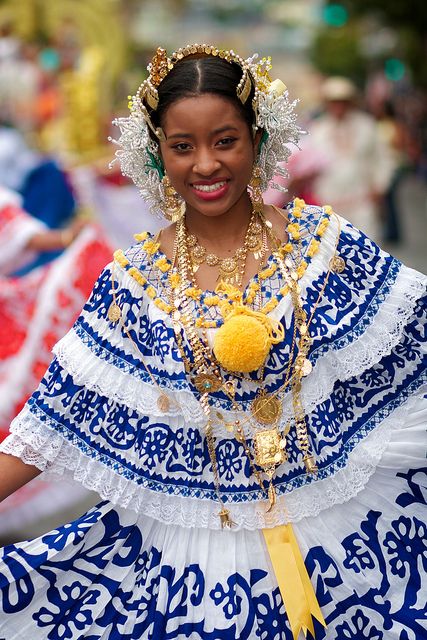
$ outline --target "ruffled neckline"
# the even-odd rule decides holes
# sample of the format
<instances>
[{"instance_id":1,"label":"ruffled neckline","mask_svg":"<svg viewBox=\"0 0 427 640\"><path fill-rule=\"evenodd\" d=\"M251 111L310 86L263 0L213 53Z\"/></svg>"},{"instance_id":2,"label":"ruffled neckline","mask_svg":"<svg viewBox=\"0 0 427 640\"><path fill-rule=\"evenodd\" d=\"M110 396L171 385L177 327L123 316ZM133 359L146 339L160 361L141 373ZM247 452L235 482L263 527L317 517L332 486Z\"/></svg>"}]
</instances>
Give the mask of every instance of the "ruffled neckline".
<instances>
[{"instance_id":1,"label":"ruffled neckline","mask_svg":"<svg viewBox=\"0 0 427 640\"><path fill-rule=\"evenodd\" d=\"M153 233L147 231L134 235L138 242L133 245L123 254L118 252L119 256L124 255L128 265L124 264L123 260L119 260L123 266L129 266L130 275L136 279L154 288L157 296L164 299L164 295L158 291L158 283L166 292L170 285L169 280L171 274L181 275L166 255L160 248L160 244ZM285 210L288 215L288 223L287 228L299 226L301 234L300 238L289 235L288 242L281 245L282 250L287 244L288 248L286 255L290 257L296 270L303 264L304 272L311 262L315 252L309 252L314 239L320 247L321 236L316 241L316 237L324 222L331 214L330 206L321 207L303 204L301 211L301 217L296 217L294 212L299 211L295 199L286 206ZM258 271L249 280L243 291L243 302L247 302L248 295L253 287L259 287L265 300L272 298L275 285L271 282L274 277L276 261L275 256L271 253L260 273L267 273L274 268L273 273L262 278L261 284ZM202 290L197 288L202 304L206 298L218 295L215 291L208 289ZM188 287L191 287L191 283L187 281ZM135 270L139 273L138 277Z\"/></svg>"}]
</instances>

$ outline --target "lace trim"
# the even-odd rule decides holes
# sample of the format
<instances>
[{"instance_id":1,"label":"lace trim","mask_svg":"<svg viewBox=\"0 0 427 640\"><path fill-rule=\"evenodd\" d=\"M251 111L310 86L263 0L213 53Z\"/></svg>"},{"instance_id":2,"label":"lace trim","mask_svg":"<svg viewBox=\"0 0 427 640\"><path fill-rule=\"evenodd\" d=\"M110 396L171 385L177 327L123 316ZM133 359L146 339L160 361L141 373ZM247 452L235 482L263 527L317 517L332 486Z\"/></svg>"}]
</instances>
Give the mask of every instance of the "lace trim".
<instances>
[{"instance_id":1,"label":"lace trim","mask_svg":"<svg viewBox=\"0 0 427 640\"><path fill-rule=\"evenodd\" d=\"M199 423L205 420L200 404L192 393L181 389L157 388L150 382L145 382L133 376L111 364L100 359L83 343L72 329L68 334L57 343L53 350L60 364L73 378L74 382L108 398L144 414L148 413L153 416L183 416L186 421ZM166 411L163 404L161 409L157 406L157 401L161 395L166 395L170 401L170 408Z\"/></svg>"},{"instance_id":2,"label":"lace trim","mask_svg":"<svg viewBox=\"0 0 427 640\"><path fill-rule=\"evenodd\" d=\"M161 494L137 485L130 480L117 474L102 463L87 456L56 432L44 426L31 415L28 410L24 410L14 422L13 431L0 446L1 451L21 458L26 464L33 465L46 472L46 476L60 477L70 476L87 488L98 492L101 497L115 504L149 516L166 524L174 524L186 527L220 528L218 515L219 505L214 501ZM230 504L230 510L237 527L253 530L301 520L306 517L318 515L322 511L334 505L346 502L357 495L364 488L377 467L391 439L394 430L404 429L404 420L421 400L417 394L408 400L391 414L350 452L346 466L332 476L295 489L289 494L279 497L277 506L271 514L266 514L264 502ZM421 455L421 449L414 442L414 456Z\"/></svg>"}]
</instances>

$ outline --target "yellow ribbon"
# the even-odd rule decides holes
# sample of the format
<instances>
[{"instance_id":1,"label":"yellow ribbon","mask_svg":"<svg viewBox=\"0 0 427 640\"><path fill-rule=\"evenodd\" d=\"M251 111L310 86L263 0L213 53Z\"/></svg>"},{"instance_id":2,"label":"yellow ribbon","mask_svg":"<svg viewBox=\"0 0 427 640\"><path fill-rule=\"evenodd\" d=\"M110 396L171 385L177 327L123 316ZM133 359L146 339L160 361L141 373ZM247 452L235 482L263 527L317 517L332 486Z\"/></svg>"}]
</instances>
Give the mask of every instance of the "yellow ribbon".
<instances>
[{"instance_id":1,"label":"yellow ribbon","mask_svg":"<svg viewBox=\"0 0 427 640\"><path fill-rule=\"evenodd\" d=\"M270 529L264 529L263 532L266 543L292 632L294 640L297 640L301 629L306 637L309 630L314 638L314 629L313 616L326 628L326 624L309 577L297 542L291 524L287 524Z\"/></svg>"}]
</instances>

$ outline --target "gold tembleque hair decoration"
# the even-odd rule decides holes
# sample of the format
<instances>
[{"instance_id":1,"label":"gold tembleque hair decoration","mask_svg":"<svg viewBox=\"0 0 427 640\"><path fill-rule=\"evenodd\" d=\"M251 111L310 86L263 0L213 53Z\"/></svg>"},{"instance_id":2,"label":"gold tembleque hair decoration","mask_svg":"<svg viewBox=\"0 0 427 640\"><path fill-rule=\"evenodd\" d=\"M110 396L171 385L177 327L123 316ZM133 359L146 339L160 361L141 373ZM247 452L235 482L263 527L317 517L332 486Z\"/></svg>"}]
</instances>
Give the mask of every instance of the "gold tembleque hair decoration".
<instances>
[{"instance_id":1,"label":"gold tembleque hair decoration","mask_svg":"<svg viewBox=\"0 0 427 640\"><path fill-rule=\"evenodd\" d=\"M156 52L147 68L149 72L149 76L140 86L137 92L136 96L144 107L144 100L152 110L157 110L159 100L157 88L164 79L179 61L187 57L196 56L209 56L218 57L225 60L230 63L236 63L242 68L242 76L236 88L236 94L240 101L245 104L255 83L251 77L250 70L247 62L232 50L222 50L210 45L196 44L188 45L173 52L169 58L165 49L161 47L157 48Z\"/></svg>"}]
</instances>

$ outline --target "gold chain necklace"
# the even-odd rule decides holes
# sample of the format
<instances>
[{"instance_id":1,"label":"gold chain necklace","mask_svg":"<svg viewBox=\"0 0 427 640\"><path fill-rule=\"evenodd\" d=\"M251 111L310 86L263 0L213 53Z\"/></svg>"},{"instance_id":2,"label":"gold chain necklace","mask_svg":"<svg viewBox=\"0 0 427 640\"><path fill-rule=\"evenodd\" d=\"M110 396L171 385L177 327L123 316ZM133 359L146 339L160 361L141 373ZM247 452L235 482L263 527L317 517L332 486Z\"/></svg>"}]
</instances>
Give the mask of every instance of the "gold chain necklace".
<instances>
[{"instance_id":1,"label":"gold chain necklace","mask_svg":"<svg viewBox=\"0 0 427 640\"><path fill-rule=\"evenodd\" d=\"M120 323L123 331L131 343L135 351L139 357L141 363L148 374L155 387L159 390L159 395L156 402L159 410L163 413L167 413L170 409L171 401L157 381L153 374L146 364L142 353L129 331L124 321L121 309L117 302L117 297L115 276L114 269L114 261L113 263L111 273L111 290L113 299L107 313L107 317L113 324ZM177 405L178 404L174 401L173 402Z\"/></svg>"},{"instance_id":2,"label":"gold chain necklace","mask_svg":"<svg viewBox=\"0 0 427 640\"><path fill-rule=\"evenodd\" d=\"M263 490L264 484L256 464L265 472L269 481L268 496L271 510L277 500L272 482L277 466L286 460L286 437L291 427L288 423L281 434L276 426L282 412L279 397L286 387L291 384L294 418L299 446L308 473L315 473L317 469L310 451L305 414L300 396L302 378L310 372L312 366L307 357L311 341L308 335L308 329L326 287L333 265L332 260L308 321L299 299L300 289L297 275L290 259L283 260L279 250L273 254L278 261L282 273L289 285L295 316L294 331L287 374L283 385L270 396L265 395L263 402L251 407L251 416L243 421L236 420L233 427L236 439L242 444L253 472ZM207 421L205 433L213 471L215 489L221 509L219 515L223 527L231 527L233 523L228 509L223 504L220 489L220 481L215 449L215 440L209 394L222 388L231 399L233 408L239 412L239 407L234 400L235 382L227 381L223 382L220 369L208 345L207 339L203 342L198 333L191 309L186 308L190 301L185 298L185 287L182 283L181 289L170 287L171 314L178 345L187 373L195 376L194 381L201 394L200 402ZM113 301L108 312L109 319L113 322L120 321L125 333L140 356L142 364L161 393L158 399L159 409L168 411L170 401L144 362L141 352L124 324L116 297L114 277L112 272L112 285ZM181 229L181 237L177 232L174 247L174 255L177 259L179 271L189 283L191 261L185 248L185 229ZM261 424L274 424L273 428L256 432L254 436L254 455L250 450L245 438L243 427L254 418ZM186 356L182 339L182 330L186 333L194 358L194 363ZM292 374L291 370L294 351L298 326L298 352ZM266 220L265 225L270 237L274 236ZM335 256L340 235L338 231L335 247ZM277 401L280 408L280 415L276 416ZM222 423L221 414L216 411L216 415Z\"/></svg>"},{"instance_id":3,"label":"gold chain necklace","mask_svg":"<svg viewBox=\"0 0 427 640\"><path fill-rule=\"evenodd\" d=\"M263 245L262 241L263 225L255 219L257 214L253 212L246 232L243 245L236 250L232 256L222 258L213 253L209 253L205 247L201 245L194 234L189 234L186 229L185 241L187 246L187 250L191 261L191 266L193 275L197 272L201 265L205 263L210 267L218 267L218 275L217 282L221 281L230 284L240 287L242 282L248 253L251 252L258 261L262 252Z\"/></svg>"}]
</instances>

